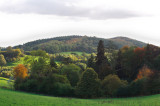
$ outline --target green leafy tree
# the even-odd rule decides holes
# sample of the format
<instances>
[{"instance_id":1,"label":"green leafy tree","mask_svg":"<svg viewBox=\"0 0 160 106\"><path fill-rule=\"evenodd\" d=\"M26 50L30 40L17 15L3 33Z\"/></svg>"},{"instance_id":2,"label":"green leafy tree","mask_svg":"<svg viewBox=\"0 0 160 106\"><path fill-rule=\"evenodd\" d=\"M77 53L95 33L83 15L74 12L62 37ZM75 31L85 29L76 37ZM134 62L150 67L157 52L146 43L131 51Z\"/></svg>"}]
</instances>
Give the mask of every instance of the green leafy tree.
<instances>
[{"instance_id":1,"label":"green leafy tree","mask_svg":"<svg viewBox=\"0 0 160 106\"><path fill-rule=\"evenodd\" d=\"M47 72L48 74L51 70L51 67L47 61L46 58L40 57L39 57L37 61L36 59L32 61L34 62L31 63L31 76L38 76L38 77L47 75Z\"/></svg>"},{"instance_id":2,"label":"green leafy tree","mask_svg":"<svg viewBox=\"0 0 160 106\"><path fill-rule=\"evenodd\" d=\"M99 77L102 81L107 75L111 74L115 74L116 72L112 69L111 68L107 63L104 63L100 65L99 68L100 72L99 70Z\"/></svg>"},{"instance_id":3,"label":"green leafy tree","mask_svg":"<svg viewBox=\"0 0 160 106\"><path fill-rule=\"evenodd\" d=\"M67 77L70 82L72 86L76 86L80 78L81 68L74 64L71 64L63 66L63 68L61 70L61 74L66 75L67 75Z\"/></svg>"},{"instance_id":4,"label":"green leafy tree","mask_svg":"<svg viewBox=\"0 0 160 106\"><path fill-rule=\"evenodd\" d=\"M75 64L80 67L82 71L86 71L85 70L87 66L85 63L81 63L79 62Z\"/></svg>"},{"instance_id":5,"label":"green leafy tree","mask_svg":"<svg viewBox=\"0 0 160 106\"><path fill-rule=\"evenodd\" d=\"M3 55L1 53L0 56L0 61L1 71L2 73L2 68L5 64L6 65L7 62L6 61Z\"/></svg>"},{"instance_id":6,"label":"green leafy tree","mask_svg":"<svg viewBox=\"0 0 160 106\"><path fill-rule=\"evenodd\" d=\"M73 62L71 58L69 57L67 57L63 59L62 63L65 64L69 64Z\"/></svg>"},{"instance_id":7,"label":"green leafy tree","mask_svg":"<svg viewBox=\"0 0 160 106\"><path fill-rule=\"evenodd\" d=\"M105 95L106 96L112 96L118 89L119 88L127 85L127 81L120 80L120 79L117 75L113 75L111 74L107 76L106 76L104 80L102 82L102 88Z\"/></svg>"},{"instance_id":8,"label":"green leafy tree","mask_svg":"<svg viewBox=\"0 0 160 106\"><path fill-rule=\"evenodd\" d=\"M34 56L40 56L44 58L48 58L49 57L47 53L46 52L46 51L40 49L38 50L31 51L31 55Z\"/></svg>"},{"instance_id":9,"label":"green leafy tree","mask_svg":"<svg viewBox=\"0 0 160 106\"><path fill-rule=\"evenodd\" d=\"M7 52L12 52L13 50L11 46L9 46L6 48Z\"/></svg>"},{"instance_id":10,"label":"green leafy tree","mask_svg":"<svg viewBox=\"0 0 160 106\"><path fill-rule=\"evenodd\" d=\"M93 70L95 69L90 68L87 68L86 71L85 70L82 74L82 76L76 88L76 93L79 97L88 98L92 98L97 97L101 95L100 84L101 86L100 81L98 78L98 77L97 73Z\"/></svg>"}]
</instances>

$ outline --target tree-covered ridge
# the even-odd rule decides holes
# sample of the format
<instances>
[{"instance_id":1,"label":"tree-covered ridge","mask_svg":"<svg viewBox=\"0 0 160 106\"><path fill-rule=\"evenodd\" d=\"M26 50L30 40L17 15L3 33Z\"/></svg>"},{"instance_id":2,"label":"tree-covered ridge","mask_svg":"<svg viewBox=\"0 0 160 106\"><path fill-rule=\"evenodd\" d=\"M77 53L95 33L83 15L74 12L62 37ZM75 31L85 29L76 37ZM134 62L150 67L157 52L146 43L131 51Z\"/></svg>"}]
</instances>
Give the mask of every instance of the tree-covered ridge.
<instances>
[{"instance_id":1,"label":"tree-covered ridge","mask_svg":"<svg viewBox=\"0 0 160 106\"><path fill-rule=\"evenodd\" d=\"M127 38L121 38L121 40L115 39L107 39L94 37L82 36L75 35L71 36L66 36L51 38L47 39L43 39L30 42L27 43L23 45L16 46L13 48L21 48L26 51L36 50L40 49L44 50L49 53L57 53L61 52L76 51L85 52L89 53L96 52L96 48L99 41L99 40L103 40L105 45L104 44L105 48L110 49L118 49L126 45L131 46L135 46L142 47L146 45L145 43L134 40Z\"/></svg>"},{"instance_id":2,"label":"tree-covered ridge","mask_svg":"<svg viewBox=\"0 0 160 106\"><path fill-rule=\"evenodd\" d=\"M143 42L133 39L132 39L125 37L116 37L114 38L109 39L114 42L118 47L119 48L121 48L126 45L129 46L134 46L143 47L147 45Z\"/></svg>"}]
</instances>

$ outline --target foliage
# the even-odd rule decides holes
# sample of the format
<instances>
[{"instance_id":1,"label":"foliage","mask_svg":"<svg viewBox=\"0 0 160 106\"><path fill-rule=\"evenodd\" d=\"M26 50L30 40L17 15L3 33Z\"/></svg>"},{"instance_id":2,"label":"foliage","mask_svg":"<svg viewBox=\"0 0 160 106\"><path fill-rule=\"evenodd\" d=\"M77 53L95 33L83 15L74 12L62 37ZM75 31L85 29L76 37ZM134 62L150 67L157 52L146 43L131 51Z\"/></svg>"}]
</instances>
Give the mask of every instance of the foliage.
<instances>
[{"instance_id":1,"label":"foliage","mask_svg":"<svg viewBox=\"0 0 160 106\"><path fill-rule=\"evenodd\" d=\"M107 75L111 74L115 74L115 71L112 69L111 68L107 63L104 63L100 65L98 70L100 70L99 75L99 77L102 81Z\"/></svg>"},{"instance_id":2,"label":"foliage","mask_svg":"<svg viewBox=\"0 0 160 106\"><path fill-rule=\"evenodd\" d=\"M0 74L2 72L2 68L5 64L6 66L6 61L3 55L1 53L0 56L0 62L1 70Z\"/></svg>"},{"instance_id":3,"label":"foliage","mask_svg":"<svg viewBox=\"0 0 160 106\"><path fill-rule=\"evenodd\" d=\"M126 45L128 45L130 47L135 46L139 47L143 47L147 45L146 44L140 41L139 41L125 37L117 37L109 39L114 42L118 47L119 48L121 48L125 46Z\"/></svg>"},{"instance_id":4,"label":"foliage","mask_svg":"<svg viewBox=\"0 0 160 106\"><path fill-rule=\"evenodd\" d=\"M37 57L39 58L34 60L33 61L31 64L31 76L45 76L45 73L49 72L50 70L51 72L51 68L49 64L46 60L46 58L41 57Z\"/></svg>"},{"instance_id":5,"label":"foliage","mask_svg":"<svg viewBox=\"0 0 160 106\"><path fill-rule=\"evenodd\" d=\"M142 57L144 53L143 52L143 48L141 52L141 48L139 51L139 48L133 47L123 47L123 48L119 50L117 61L116 69L119 77L125 79L129 80L127 81L131 81L135 79L136 79L139 69L143 66L145 59L146 58Z\"/></svg>"},{"instance_id":6,"label":"foliage","mask_svg":"<svg viewBox=\"0 0 160 106\"><path fill-rule=\"evenodd\" d=\"M88 66L84 63L83 63L77 62L79 63L75 63L76 65L80 67L82 71L85 71L87 67Z\"/></svg>"},{"instance_id":7,"label":"foliage","mask_svg":"<svg viewBox=\"0 0 160 106\"><path fill-rule=\"evenodd\" d=\"M29 42L23 45L16 46L15 48L21 48L26 51L38 50L39 49L44 50L48 53L55 53L66 52L75 51L91 53L96 52L96 48L97 44L99 41L100 40L102 40L102 38L91 37L83 36L65 36L61 37L57 37L48 39L44 39L31 42ZM115 48L117 49L116 45L111 41L107 39L103 39L106 45L106 48Z\"/></svg>"},{"instance_id":8,"label":"foliage","mask_svg":"<svg viewBox=\"0 0 160 106\"><path fill-rule=\"evenodd\" d=\"M140 79L132 82L128 85L126 86L124 86L118 89L117 93L116 91L116 96L123 97L135 96L144 95L147 93L145 86L147 78L146 80L146 78L142 78L144 79Z\"/></svg>"},{"instance_id":9,"label":"foliage","mask_svg":"<svg viewBox=\"0 0 160 106\"><path fill-rule=\"evenodd\" d=\"M16 79L14 86L16 90L20 90L24 91L40 93L51 95L58 96L69 96L73 95L73 89L70 84L66 76L62 75L54 74L49 74L49 75L44 77L40 76L39 78L39 76L35 78L31 77L24 79L25 80Z\"/></svg>"},{"instance_id":10,"label":"foliage","mask_svg":"<svg viewBox=\"0 0 160 106\"><path fill-rule=\"evenodd\" d=\"M148 77L154 72L145 65L139 70L139 72L137 76L136 80L141 79L145 77Z\"/></svg>"},{"instance_id":11,"label":"foliage","mask_svg":"<svg viewBox=\"0 0 160 106\"><path fill-rule=\"evenodd\" d=\"M86 71L85 70L82 74L82 76L78 84L77 85L76 89L76 93L79 97L88 98L92 98L97 97L101 95L100 84L100 79L99 81L98 76L96 72L91 68L87 68Z\"/></svg>"},{"instance_id":12,"label":"foliage","mask_svg":"<svg viewBox=\"0 0 160 106\"><path fill-rule=\"evenodd\" d=\"M95 69L98 74L98 76L101 80L102 79L106 76L110 74L113 74L111 69L110 68L108 60L105 56L104 45L102 40L100 40L97 48L97 53L96 62L95 66L96 64Z\"/></svg>"},{"instance_id":13,"label":"foliage","mask_svg":"<svg viewBox=\"0 0 160 106\"><path fill-rule=\"evenodd\" d=\"M104 54L105 53L104 48L104 44L102 40L100 40L98 44L97 51L96 64L97 65L102 65L100 64L104 63L105 60L106 62L106 58Z\"/></svg>"},{"instance_id":14,"label":"foliage","mask_svg":"<svg viewBox=\"0 0 160 106\"><path fill-rule=\"evenodd\" d=\"M106 76L104 80L102 82L102 88L104 93L102 93L106 96L113 96L118 89L118 88L123 87L127 85L127 81L120 80L120 79L117 75L113 75L109 74L111 75Z\"/></svg>"},{"instance_id":15,"label":"foliage","mask_svg":"<svg viewBox=\"0 0 160 106\"><path fill-rule=\"evenodd\" d=\"M147 91L147 94L155 94L160 93L160 72L156 71L154 71L148 78L146 84L148 93Z\"/></svg>"},{"instance_id":16,"label":"foliage","mask_svg":"<svg viewBox=\"0 0 160 106\"><path fill-rule=\"evenodd\" d=\"M55 61L54 57L51 57L50 59L50 63L51 67L57 68L57 65Z\"/></svg>"},{"instance_id":17,"label":"foliage","mask_svg":"<svg viewBox=\"0 0 160 106\"><path fill-rule=\"evenodd\" d=\"M92 53L91 56L88 60L88 62L87 66L92 68L95 69L95 58Z\"/></svg>"},{"instance_id":18,"label":"foliage","mask_svg":"<svg viewBox=\"0 0 160 106\"><path fill-rule=\"evenodd\" d=\"M66 75L72 86L76 86L78 81L79 81L80 78L81 68L74 64L71 64L63 66L63 68L61 70L61 74Z\"/></svg>"},{"instance_id":19,"label":"foliage","mask_svg":"<svg viewBox=\"0 0 160 106\"><path fill-rule=\"evenodd\" d=\"M41 50L39 49L40 50L35 50L31 51L31 55L33 56L37 56L46 57L44 58L48 57L48 53L47 55L46 51Z\"/></svg>"},{"instance_id":20,"label":"foliage","mask_svg":"<svg viewBox=\"0 0 160 106\"><path fill-rule=\"evenodd\" d=\"M19 59L22 53L20 49L13 49L10 47L9 47L5 50L7 51L0 51L0 54L3 54L5 58L7 61L8 62L10 62L15 61Z\"/></svg>"},{"instance_id":21,"label":"foliage","mask_svg":"<svg viewBox=\"0 0 160 106\"><path fill-rule=\"evenodd\" d=\"M19 66L14 67L13 74L14 72L14 78L18 79L17 78L23 79L27 77L28 75L28 71L26 67L22 64L17 65Z\"/></svg>"},{"instance_id":22,"label":"foliage","mask_svg":"<svg viewBox=\"0 0 160 106\"><path fill-rule=\"evenodd\" d=\"M84 52L80 54L76 54L75 52L71 52L71 54L65 53L48 54L45 50L46 48L45 46L46 42L42 42L45 44L38 43L39 47L31 48L33 50L28 52L30 55L24 57L20 57L23 52L27 53L20 49L13 49L9 47L4 51L0 51L0 54L5 54L7 59L11 59L15 62L8 62L7 65L12 64L10 63L16 64L20 62L24 63L25 66L21 64L14 68L14 73L15 79L14 86L16 90L20 90L30 92L40 93L49 95L60 96L69 96L87 98L94 98L99 97L103 94L106 96L136 96L152 94L156 94L160 92L160 86L159 62L160 48L149 44L145 47L133 47L125 46L118 51L113 46L111 41L107 46L106 40L103 44L102 39L99 39L99 43L97 49L97 56L94 52L90 55ZM54 47L56 52L62 50L67 51L71 49L77 50L78 49L85 49L90 45L94 43L95 46L95 39L85 39L82 37L72 37L67 39L65 38L63 39L59 38L55 41L51 43L50 46L53 44L60 45ZM3 75L4 76L10 77L8 69ZM96 52L96 48L93 46L94 51ZM83 48L81 47L81 43L83 43ZM70 48L66 47L70 44ZM47 49L51 52L53 50ZM82 41L88 42L88 44ZM18 59L20 61L14 61ZM127 86L127 80L129 83ZM65 42L66 45L62 44ZM91 52L91 50L87 52ZM65 46L65 48L62 47ZM86 49L89 50L89 48Z\"/></svg>"}]
</instances>

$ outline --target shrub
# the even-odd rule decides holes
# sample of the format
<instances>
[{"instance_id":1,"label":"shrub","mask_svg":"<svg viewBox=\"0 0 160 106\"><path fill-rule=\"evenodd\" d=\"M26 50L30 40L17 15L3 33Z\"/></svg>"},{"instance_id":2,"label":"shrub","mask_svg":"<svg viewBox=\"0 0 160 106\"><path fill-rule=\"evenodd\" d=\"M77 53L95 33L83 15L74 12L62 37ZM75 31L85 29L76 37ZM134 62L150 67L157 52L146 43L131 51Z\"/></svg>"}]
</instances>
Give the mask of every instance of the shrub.
<instances>
[{"instance_id":1,"label":"shrub","mask_svg":"<svg viewBox=\"0 0 160 106\"><path fill-rule=\"evenodd\" d=\"M145 85L147 85L147 89L150 95L151 94L155 94L160 93L160 72L156 71L158 72L155 72L149 76L147 80L147 84Z\"/></svg>"},{"instance_id":2,"label":"shrub","mask_svg":"<svg viewBox=\"0 0 160 106\"><path fill-rule=\"evenodd\" d=\"M68 64L70 65L66 65L62 68L61 72L62 73L60 74L67 75L67 77L70 82L70 83L72 86L76 86L80 78L80 74L81 68L74 64Z\"/></svg>"},{"instance_id":3,"label":"shrub","mask_svg":"<svg viewBox=\"0 0 160 106\"><path fill-rule=\"evenodd\" d=\"M93 98L97 97L101 95L100 84L100 79L99 81L98 76L96 72L91 68L87 68L82 74L82 76L80 80L77 85L76 89L76 93L79 97L86 98Z\"/></svg>"},{"instance_id":4,"label":"shrub","mask_svg":"<svg viewBox=\"0 0 160 106\"><path fill-rule=\"evenodd\" d=\"M148 79L145 78L141 78L143 79L139 79L130 83L129 85L121 87L117 90L116 95L117 96L123 97L134 96L145 95L147 91L146 88L146 80Z\"/></svg>"},{"instance_id":5,"label":"shrub","mask_svg":"<svg viewBox=\"0 0 160 106\"><path fill-rule=\"evenodd\" d=\"M29 92L41 93L49 95L60 96L73 96L74 94L74 90L71 86L66 76L62 75L54 74L53 74L46 76L30 77L24 79L20 79L19 76L15 81L15 82L14 86L16 90L28 91Z\"/></svg>"},{"instance_id":6,"label":"shrub","mask_svg":"<svg viewBox=\"0 0 160 106\"><path fill-rule=\"evenodd\" d=\"M102 82L102 89L106 97L107 96L113 96L113 95L118 89L119 88L127 85L127 81L120 80L120 79L117 75L113 75L109 74L111 75L106 76L104 80Z\"/></svg>"}]
</instances>

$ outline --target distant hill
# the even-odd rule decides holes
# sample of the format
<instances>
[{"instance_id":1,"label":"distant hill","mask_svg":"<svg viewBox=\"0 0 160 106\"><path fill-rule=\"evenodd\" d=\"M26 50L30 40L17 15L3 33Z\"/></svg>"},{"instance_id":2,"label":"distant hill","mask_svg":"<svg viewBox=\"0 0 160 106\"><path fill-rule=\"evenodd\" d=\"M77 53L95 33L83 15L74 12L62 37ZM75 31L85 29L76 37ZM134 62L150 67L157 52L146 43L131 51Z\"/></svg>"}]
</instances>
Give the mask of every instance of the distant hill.
<instances>
[{"instance_id":1,"label":"distant hill","mask_svg":"<svg viewBox=\"0 0 160 106\"><path fill-rule=\"evenodd\" d=\"M124 45L133 46L143 47L147 44L146 43L136 40L125 37L116 37L114 38L108 39L114 42L114 45L115 43L118 47L119 48L123 47Z\"/></svg>"},{"instance_id":2,"label":"distant hill","mask_svg":"<svg viewBox=\"0 0 160 106\"><path fill-rule=\"evenodd\" d=\"M56 53L61 52L76 51L85 52L89 53L96 52L96 50L99 40L103 40L104 42L105 47L108 49L118 49L126 45L131 46L137 46L142 47L146 45L145 43L139 41L124 37L117 37L109 39L99 38L95 37L81 36L74 35L72 36L66 36L51 38L47 39L43 39L30 42L26 43L22 45L15 46L14 48L21 48L25 50L26 51L28 51L40 49L44 50L49 53Z\"/></svg>"}]
</instances>

